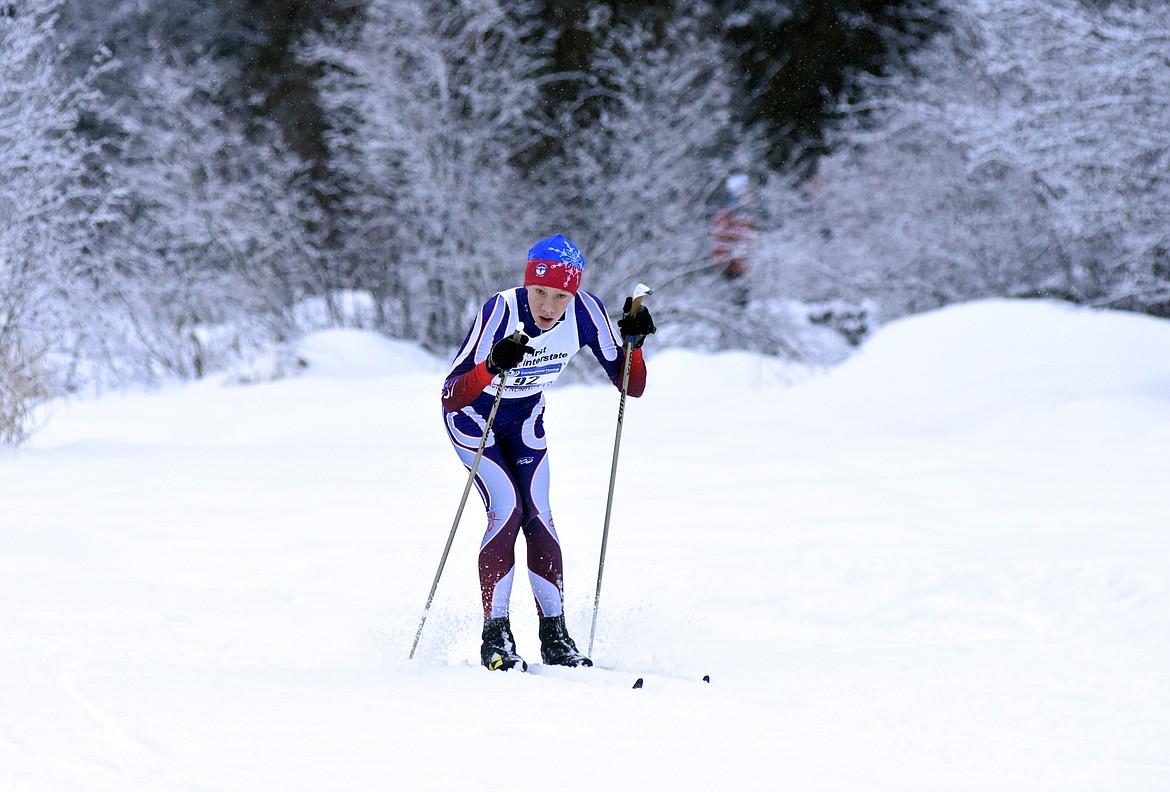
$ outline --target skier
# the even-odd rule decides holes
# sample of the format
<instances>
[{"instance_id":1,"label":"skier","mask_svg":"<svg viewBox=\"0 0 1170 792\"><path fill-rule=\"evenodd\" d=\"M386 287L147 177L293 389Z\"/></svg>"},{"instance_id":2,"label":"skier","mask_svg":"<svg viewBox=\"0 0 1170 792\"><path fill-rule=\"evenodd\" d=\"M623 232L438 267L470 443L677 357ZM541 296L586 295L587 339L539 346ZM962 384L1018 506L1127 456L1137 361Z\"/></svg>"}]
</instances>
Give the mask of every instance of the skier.
<instances>
[{"instance_id":1,"label":"skier","mask_svg":"<svg viewBox=\"0 0 1170 792\"><path fill-rule=\"evenodd\" d=\"M716 215L713 224L713 258L716 272L733 285L733 299L741 308L747 304L747 289L744 277L749 271L751 260L751 250L756 230L755 220L745 211L745 206L749 203L753 192L747 174L734 174L725 181L726 204Z\"/></svg>"},{"instance_id":2,"label":"skier","mask_svg":"<svg viewBox=\"0 0 1170 792\"><path fill-rule=\"evenodd\" d=\"M518 653L509 620L509 605L515 565L515 543L523 531L527 548L527 568L539 618L540 657L547 665L592 666L570 637L565 626L562 553L549 504L549 470L543 416L545 405L544 390L557 379L575 353L587 346L619 389L626 356L621 337L632 342L628 395L642 396L647 378L641 343L656 328L645 306L612 325L599 298L579 289L585 263L582 253L560 234L542 240L529 250L524 286L499 292L484 303L455 358L441 395L446 429L457 454L470 471L504 371L509 373L476 476L476 484L485 504L487 527L479 550L478 565L484 617L481 651L482 664L492 670L528 667Z\"/></svg>"}]
</instances>

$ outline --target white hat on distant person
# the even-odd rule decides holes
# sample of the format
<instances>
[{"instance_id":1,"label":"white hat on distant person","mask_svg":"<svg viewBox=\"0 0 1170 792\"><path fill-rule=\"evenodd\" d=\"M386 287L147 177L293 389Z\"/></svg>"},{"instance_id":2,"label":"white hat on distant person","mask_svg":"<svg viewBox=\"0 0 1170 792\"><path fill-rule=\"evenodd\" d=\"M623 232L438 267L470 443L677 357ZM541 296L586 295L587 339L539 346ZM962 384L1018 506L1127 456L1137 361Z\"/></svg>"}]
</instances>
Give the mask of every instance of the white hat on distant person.
<instances>
[{"instance_id":1,"label":"white hat on distant person","mask_svg":"<svg viewBox=\"0 0 1170 792\"><path fill-rule=\"evenodd\" d=\"M750 182L748 175L741 173L737 173L728 177L725 183L726 191L733 197L740 197L749 189Z\"/></svg>"}]
</instances>

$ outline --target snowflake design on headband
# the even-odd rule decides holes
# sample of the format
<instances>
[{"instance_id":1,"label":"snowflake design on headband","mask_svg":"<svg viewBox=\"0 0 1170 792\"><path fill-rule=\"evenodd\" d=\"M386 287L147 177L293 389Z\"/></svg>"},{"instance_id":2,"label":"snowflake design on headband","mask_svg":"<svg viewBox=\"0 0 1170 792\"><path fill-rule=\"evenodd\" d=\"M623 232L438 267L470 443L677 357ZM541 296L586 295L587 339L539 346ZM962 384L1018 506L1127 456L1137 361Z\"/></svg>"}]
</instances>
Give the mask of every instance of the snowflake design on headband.
<instances>
[{"instance_id":1,"label":"snowflake design on headband","mask_svg":"<svg viewBox=\"0 0 1170 792\"><path fill-rule=\"evenodd\" d=\"M576 247L569 243L566 247L560 248L550 245L550 249L559 254L560 260L564 263L578 270L584 270L584 257Z\"/></svg>"}]
</instances>

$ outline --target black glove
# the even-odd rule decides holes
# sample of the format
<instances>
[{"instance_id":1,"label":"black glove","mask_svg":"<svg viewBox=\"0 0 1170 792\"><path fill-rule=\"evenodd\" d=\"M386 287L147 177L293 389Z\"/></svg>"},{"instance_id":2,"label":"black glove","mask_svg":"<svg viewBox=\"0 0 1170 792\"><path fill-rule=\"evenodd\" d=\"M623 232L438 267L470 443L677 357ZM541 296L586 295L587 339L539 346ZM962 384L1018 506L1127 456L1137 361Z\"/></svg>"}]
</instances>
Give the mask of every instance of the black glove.
<instances>
[{"instance_id":1,"label":"black glove","mask_svg":"<svg viewBox=\"0 0 1170 792\"><path fill-rule=\"evenodd\" d=\"M632 306L632 298L627 296L623 309L623 316L618 322L618 328L624 340L632 342L633 349L641 348L646 336L655 332L656 328L649 310L643 305L639 306L636 312L631 315L629 312Z\"/></svg>"},{"instance_id":2,"label":"black glove","mask_svg":"<svg viewBox=\"0 0 1170 792\"><path fill-rule=\"evenodd\" d=\"M487 371L494 376L511 369L518 365L526 353L535 353L534 349L527 345L528 338L522 333L518 333L513 336L503 338L494 345L486 361Z\"/></svg>"}]
</instances>

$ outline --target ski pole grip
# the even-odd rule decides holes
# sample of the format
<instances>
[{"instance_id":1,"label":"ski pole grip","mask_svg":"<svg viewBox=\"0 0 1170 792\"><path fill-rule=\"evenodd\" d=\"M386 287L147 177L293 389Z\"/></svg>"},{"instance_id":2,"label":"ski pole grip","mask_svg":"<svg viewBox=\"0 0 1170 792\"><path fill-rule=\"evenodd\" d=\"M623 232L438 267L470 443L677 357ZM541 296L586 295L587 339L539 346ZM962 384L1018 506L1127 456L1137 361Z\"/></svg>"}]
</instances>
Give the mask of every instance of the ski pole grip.
<instances>
[{"instance_id":1,"label":"ski pole grip","mask_svg":"<svg viewBox=\"0 0 1170 792\"><path fill-rule=\"evenodd\" d=\"M632 316L637 313L641 306L644 298L652 294L652 290L644 284L640 283L634 289L630 299L630 308L625 312L627 316Z\"/></svg>"}]
</instances>

